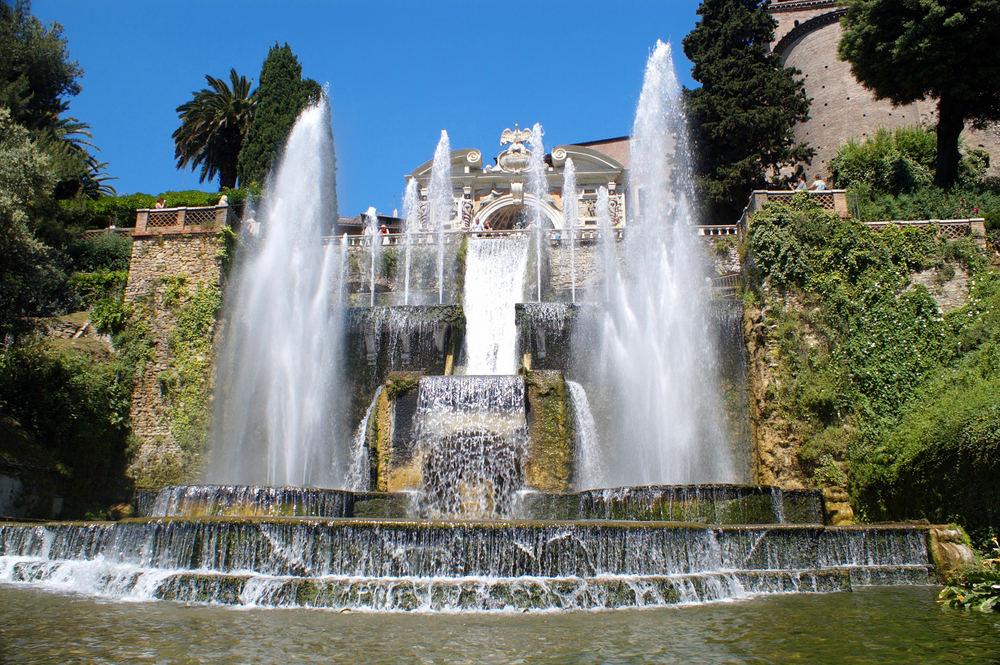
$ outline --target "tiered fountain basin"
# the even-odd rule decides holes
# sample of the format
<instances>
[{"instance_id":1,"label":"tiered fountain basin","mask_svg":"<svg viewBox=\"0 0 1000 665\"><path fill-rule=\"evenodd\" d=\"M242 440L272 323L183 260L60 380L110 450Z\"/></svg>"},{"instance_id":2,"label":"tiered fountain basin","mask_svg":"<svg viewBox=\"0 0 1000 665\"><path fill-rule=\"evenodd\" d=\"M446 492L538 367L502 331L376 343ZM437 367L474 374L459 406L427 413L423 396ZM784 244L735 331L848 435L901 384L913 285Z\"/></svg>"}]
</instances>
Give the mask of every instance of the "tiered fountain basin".
<instances>
[{"instance_id":1,"label":"tiered fountain basin","mask_svg":"<svg viewBox=\"0 0 1000 665\"><path fill-rule=\"evenodd\" d=\"M823 500L820 490L782 490L764 485L700 485L628 487L561 493L548 493L529 490L518 492L512 504L511 518L521 520L589 520L666 521L724 525L823 524ZM148 511L139 508L138 515L145 517L233 517L422 518L417 492L354 492L339 490L291 487L213 486L169 486L161 490Z\"/></svg>"},{"instance_id":2,"label":"tiered fountain basin","mask_svg":"<svg viewBox=\"0 0 1000 665\"><path fill-rule=\"evenodd\" d=\"M605 609L660 606L736 598L775 593L848 591L859 585L931 584L934 572L928 550L928 526L884 525L865 527L826 527L818 525L713 525L651 521L498 521L275 517L159 517L97 523L12 524L0 526L0 579L120 599L155 599L235 605L402 611L479 611Z\"/></svg>"}]
</instances>

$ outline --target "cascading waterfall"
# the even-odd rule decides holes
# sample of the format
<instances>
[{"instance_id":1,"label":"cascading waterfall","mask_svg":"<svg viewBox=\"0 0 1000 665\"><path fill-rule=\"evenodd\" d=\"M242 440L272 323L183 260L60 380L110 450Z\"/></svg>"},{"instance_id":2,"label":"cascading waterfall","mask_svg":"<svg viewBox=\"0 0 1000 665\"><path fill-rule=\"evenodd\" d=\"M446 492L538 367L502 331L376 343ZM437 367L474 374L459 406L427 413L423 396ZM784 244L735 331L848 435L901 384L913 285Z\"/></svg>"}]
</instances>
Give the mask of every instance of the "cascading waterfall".
<instances>
[{"instance_id":1,"label":"cascading waterfall","mask_svg":"<svg viewBox=\"0 0 1000 665\"><path fill-rule=\"evenodd\" d=\"M404 238L405 246L404 291L404 305L409 305L411 256L412 252L413 236L419 225L419 185L415 178L408 181L404 196L403 207L405 222Z\"/></svg>"},{"instance_id":2,"label":"cascading waterfall","mask_svg":"<svg viewBox=\"0 0 1000 665\"><path fill-rule=\"evenodd\" d=\"M465 377L428 377L420 380L415 429L418 453L423 457L423 511L430 516L488 517L509 515L513 496L523 483L522 470L527 444L524 398L525 392L524 378L517 376L492 377L469 376Z\"/></svg>"},{"instance_id":3,"label":"cascading waterfall","mask_svg":"<svg viewBox=\"0 0 1000 665\"><path fill-rule=\"evenodd\" d=\"M567 380L566 384L569 389L575 417L576 441L576 463L577 477L575 485L577 489L589 489L599 486L603 476L602 469L602 453L593 416L586 393L582 385L576 382Z\"/></svg>"},{"instance_id":4,"label":"cascading waterfall","mask_svg":"<svg viewBox=\"0 0 1000 665\"><path fill-rule=\"evenodd\" d=\"M572 157L565 160L562 195L563 205L563 217L570 246L571 301L574 305L576 301L576 277L575 260L576 230L578 212L577 205L577 193L575 167Z\"/></svg>"},{"instance_id":5,"label":"cascading waterfall","mask_svg":"<svg viewBox=\"0 0 1000 665\"><path fill-rule=\"evenodd\" d=\"M259 238L243 236L250 247L240 261L227 292L222 339L217 360L211 462L207 475L211 483L343 487L349 460L348 447L336 423L343 421L341 382L339 374L342 327L339 310L331 305L341 285L341 247L321 241L331 230L338 217L335 184L335 160L328 102L325 97L302 113L289 136L281 162L271 176L257 216L260 223Z\"/></svg>"},{"instance_id":6,"label":"cascading waterfall","mask_svg":"<svg viewBox=\"0 0 1000 665\"><path fill-rule=\"evenodd\" d=\"M517 369L516 347L517 329L515 318L515 304L522 298L528 251L527 239L514 237L504 238L469 238L467 239L466 272L463 302L466 319L466 375L514 374Z\"/></svg>"},{"instance_id":7,"label":"cascading waterfall","mask_svg":"<svg viewBox=\"0 0 1000 665\"><path fill-rule=\"evenodd\" d=\"M705 311L709 296L694 240L691 177L679 83L675 76L669 46L660 42L649 58L630 147L630 187L632 202L623 264L627 271L618 281L603 318L577 335L581 341L598 340L582 349L584 367L591 367L590 382L584 380L593 402L598 400L610 426L600 434L606 450L602 486L734 482L729 444L723 430L713 366L714 346Z\"/></svg>"},{"instance_id":8,"label":"cascading waterfall","mask_svg":"<svg viewBox=\"0 0 1000 665\"><path fill-rule=\"evenodd\" d=\"M529 165L529 190L533 198L531 209L531 221L535 231L537 302L542 302L542 274L541 269L543 252L542 248L545 235L543 231L545 216L543 210L548 194L548 186L546 176L546 166L544 160L545 151L543 141L543 128L539 123L535 123L531 131Z\"/></svg>"},{"instance_id":9,"label":"cascading waterfall","mask_svg":"<svg viewBox=\"0 0 1000 665\"><path fill-rule=\"evenodd\" d=\"M382 386L376 389L375 394L353 436L351 447L351 461L345 485L346 489L358 492L368 491L371 479L371 469L368 451L366 444L371 416L377 404L382 391Z\"/></svg>"},{"instance_id":10,"label":"cascading waterfall","mask_svg":"<svg viewBox=\"0 0 1000 665\"><path fill-rule=\"evenodd\" d=\"M547 609L608 609L712 601L763 593L826 592L852 589L852 584L930 584L926 532L915 526L890 526L836 532L802 527L746 527L650 526L625 523L615 527L599 522L502 522L486 525L464 522L428 527L412 521L245 519L218 518L208 521L155 520L89 524L0 525L0 580L117 599L204 602L243 606L316 607L408 611Z\"/></svg>"},{"instance_id":11,"label":"cascading waterfall","mask_svg":"<svg viewBox=\"0 0 1000 665\"><path fill-rule=\"evenodd\" d=\"M442 130L440 139L435 151L428 196L429 200L430 229L437 234L437 256L438 304L444 304L444 244L445 226L450 222L454 201L452 189L450 151L450 144L447 132Z\"/></svg>"},{"instance_id":12,"label":"cascading waterfall","mask_svg":"<svg viewBox=\"0 0 1000 665\"><path fill-rule=\"evenodd\" d=\"M0 524L0 584L43 587L116 599L206 602L227 605L409 611L493 611L654 607L775 593L843 591L858 585L932 584L929 538L947 537L923 524L824 527L822 492L717 483L745 478L729 459L739 436L723 435L715 384L746 392L738 304L706 306L705 276L694 258L690 179L679 93L667 46L659 43L650 58L632 140L628 230L620 268L609 192L598 188L597 213L604 257L604 292L585 305L523 302L530 238L467 237L463 305L444 306L444 238L454 207L447 133L443 133L434 158L426 219L415 179L408 183L404 202L406 249L402 303L433 296L432 243L418 243L411 267L413 236L426 221L437 240L437 306L375 307L375 278L381 241L371 208L370 306L342 310L348 239L324 243L337 216L333 146L327 100L301 114L271 181L227 294L216 377L214 448L208 478L219 485L163 487L153 502L145 491L138 518L114 522ZM535 240L539 302L548 195L541 126L533 126L528 195ZM352 438L347 428L340 351L344 334L357 355L348 359L357 396L374 394ZM575 164L567 159L563 196L567 236L575 244ZM534 354L535 370L518 373L517 343ZM570 246L572 296L575 301L575 245ZM716 373L715 359L740 367ZM464 335L464 347L453 369L455 344ZM574 456L576 468L553 463ZM418 284L410 295L412 267Z\"/></svg>"}]
</instances>

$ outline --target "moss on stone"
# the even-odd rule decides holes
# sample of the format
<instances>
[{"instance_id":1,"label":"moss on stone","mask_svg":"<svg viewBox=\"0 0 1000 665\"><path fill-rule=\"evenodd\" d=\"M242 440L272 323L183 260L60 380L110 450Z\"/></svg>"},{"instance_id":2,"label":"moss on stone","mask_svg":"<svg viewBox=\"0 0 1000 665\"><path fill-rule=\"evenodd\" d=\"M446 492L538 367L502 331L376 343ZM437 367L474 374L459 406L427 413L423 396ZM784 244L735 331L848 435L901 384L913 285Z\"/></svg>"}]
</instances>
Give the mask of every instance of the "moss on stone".
<instances>
[{"instance_id":1,"label":"moss on stone","mask_svg":"<svg viewBox=\"0 0 1000 665\"><path fill-rule=\"evenodd\" d=\"M529 410L528 421L530 445L526 466L526 486L547 492L565 492L571 487L572 479L574 440L574 427L572 411L562 373L558 371L524 371L528 396Z\"/></svg>"}]
</instances>

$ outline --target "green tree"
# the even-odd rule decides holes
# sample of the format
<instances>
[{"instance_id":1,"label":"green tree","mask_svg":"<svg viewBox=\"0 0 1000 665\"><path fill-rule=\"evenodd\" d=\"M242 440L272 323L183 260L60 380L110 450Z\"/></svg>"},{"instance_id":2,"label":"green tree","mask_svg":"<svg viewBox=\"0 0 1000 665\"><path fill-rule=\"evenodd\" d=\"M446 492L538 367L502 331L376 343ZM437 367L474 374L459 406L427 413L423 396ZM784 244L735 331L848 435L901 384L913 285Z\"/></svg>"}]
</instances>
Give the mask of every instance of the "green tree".
<instances>
[{"instance_id":1,"label":"green tree","mask_svg":"<svg viewBox=\"0 0 1000 665\"><path fill-rule=\"evenodd\" d=\"M283 46L276 45L271 48L262 68L259 87L256 94L257 104L253 119L243 140L238 169L241 186L263 183L298 115L310 102L318 99L322 92L321 87L313 79L301 79L301 66L287 43Z\"/></svg>"},{"instance_id":2,"label":"green tree","mask_svg":"<svg viewBox=\"0 0 1000 665\"><path fill-rule=\"evenodd\" d=\"M66 40L62 35L62 27L57 22L46 26L30 14L30 1L18 0L14 7L0 1L0 104L11 110L12 120L30 130L42 129L50 126L58 116L69 107L64 97L77 95L81 89L77 79L84 74L77 62L69 60Z\"/></svg>"},{"instance_id":3,"label":"green tree","mask_svg":"<svg viewBox=\"0 0 1000 665\"><path fill-rule=\"evenodd\" d=\"M850 62L853 75L879 99L888 99L898 106L933 97L938 103L936 185L949 188L959 175L959 137L967 122L980 129L989 121L1000 120L1000 61L995 50L1000 38L1000 2L993 0L851 0L843 20L844 31L838 50L840 58Z\"/></svg>"},{"instance_id":4,"label":"green tree","mask_svg":"<svg viewBox=\"0 0 1000 665\"><path fill-rule=\"evenodd\" d=\"M704 0L698 11L701 19L683 41L684 54L694 63L692 77L701 84L700 88L685 91L688 116L692 126L698 182L702 200L711 214L732 217L743 209L750 191L765 185L769 177L776 178L781 167L809 161L815 152L805 144L795 146L793 126L808 119L809 102L796 69L783 67L779 58L767 51L777 22L766 11L766 4L753 0Z\"/></svg>"},{"instance_id":5,"label":"green tree","mask_svg":"<svg viewBox=\"0 0 1000 665\"><path fill-rule=\"evenodd\" d=\"M0 1L0 106L8 109L14 122L28 129L38 149L50 156L50 168L56 180L53 192L56 199L62 200L82 196L95 198L115 191L106 183L110 179L104 171L107 165L98 161L88 149L97 149L90 141L89 126L71 117L59 117L68 107L67 97L77 95L81 90L78 80L84 73L75 60L70 62L66 39L58 22L46 26L30 14L30 1L20 0L13 7Z\"/></svg>"},{"instance_id":6,"label":"green tree","mask_svg":"<svg viewBox=\"0 0 1000 665\"><path fill-rule=\"evenodd\" d=\"M11 121L9 109L0 108L0 343L4 343L31 328L31 317L52 313L64 295L66 277L57 266L52 250L36 239L29 225L34 212L49 196L54 180L50 171L50 158L38 149L26 129Z\"/></svg>"},{"instance_id":7,"label":"green tree","mask_svg":"<svg viewBox=\"0 0 1000 665\"><path fill-rule=\"evenodd\" d=\"M176 109L182 124L173 134L178 170L190 166L193 170L201 166L200 182L211 181L217 173L220 178L220 190L235 188L237 180L237 166L242 145L253 118L256 102L255 91L251 90L252 82L237 74L236 69L231 69L230 76L231 87L225 81L206 75L209 88L193 93L194 98Z\"/></svg>"}]
</instances>

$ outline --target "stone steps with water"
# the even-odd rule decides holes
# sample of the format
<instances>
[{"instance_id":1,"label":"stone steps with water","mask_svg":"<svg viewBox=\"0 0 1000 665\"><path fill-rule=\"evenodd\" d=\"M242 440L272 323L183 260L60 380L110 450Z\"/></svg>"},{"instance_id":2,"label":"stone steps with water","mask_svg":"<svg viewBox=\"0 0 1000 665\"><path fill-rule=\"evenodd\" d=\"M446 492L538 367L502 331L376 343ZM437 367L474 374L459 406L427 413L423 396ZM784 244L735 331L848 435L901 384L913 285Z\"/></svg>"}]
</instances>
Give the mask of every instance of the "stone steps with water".
<instances>
[{"instance_id":1,"label":"stone steps with water","mask_svg":"<svg viewBox=\"0 0 1000 665\"><path fill-rule=\"evenodd\" d=\"M658 605L719 599L761 593L846 590L857 584L929 584L931 575L925 527L906 525L866 527L776 526L760 527L600 521L554 522L457 521L218 517L141 519L110 523L64 523L0 526L0 581L29 583L113 597L190 600L232 604L294 605L380 609L429 609L592 608Z\"/></svg>"}]
</instances>

